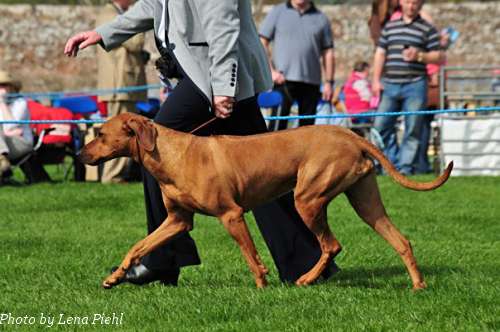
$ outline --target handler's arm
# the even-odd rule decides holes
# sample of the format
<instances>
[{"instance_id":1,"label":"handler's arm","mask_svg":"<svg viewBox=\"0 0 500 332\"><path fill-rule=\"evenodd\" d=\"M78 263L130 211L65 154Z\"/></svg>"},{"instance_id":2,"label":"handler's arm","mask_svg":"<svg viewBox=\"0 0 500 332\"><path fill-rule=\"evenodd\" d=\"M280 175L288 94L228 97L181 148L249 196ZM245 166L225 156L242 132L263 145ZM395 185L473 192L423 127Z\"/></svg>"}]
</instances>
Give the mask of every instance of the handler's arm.
<instances>
[{"instance_id":1,"label":"handler's arm","mask_svg":"<svg viewBox=\"0 0 500 332\"><path fill-rule=\"evenodd\" d=\"M147 31L153 28L154 24L154 9L153 0L139 0L132 7L123 14L116 17L113 21L99 26L94 30L102 37L101 46L107 51L119 46L130 38L139 33Z\"/></svg>"},{"instance_id":2,"label":"handler's arm","mask_svg":"<svg viewBox=\"0 0 500 332\"><path fill-rule=\"evenodd\" d=\"M136 3L125 13L116 17L113 21L100 26L94 30L81 32L71 37L67 42L64 49L64 53L68 56L76 56L78 51L92 45L99 44L107 51L117 47L130 38L138 33L146 31L154 27L154 18L153 20L154 11L153 0L141 0Z\"/></svg>"},{"instance_id":3,"label":"handler's arm","mask_svg":"<svg viewBox=\"0 0 500 332\"><path fill-rule=\"evenodd\" d=\"M214 96L227 96L234 97L236 93L236 82L231 80L233 73L237 75L238 57L238 39L240 31L240 20L237 0L194 0L200 20L205 32L205 37L209 46L208 52L210 60L210 72L212 81L211 83Z\"/></svg>"}]
</instances>

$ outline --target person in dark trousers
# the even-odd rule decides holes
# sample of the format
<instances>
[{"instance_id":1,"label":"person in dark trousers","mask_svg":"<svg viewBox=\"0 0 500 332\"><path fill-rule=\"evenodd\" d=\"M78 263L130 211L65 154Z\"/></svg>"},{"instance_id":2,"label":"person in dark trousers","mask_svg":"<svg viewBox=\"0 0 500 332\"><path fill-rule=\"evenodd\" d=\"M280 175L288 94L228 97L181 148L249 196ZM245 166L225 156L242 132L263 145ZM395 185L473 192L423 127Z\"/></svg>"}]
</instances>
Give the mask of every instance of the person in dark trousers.
<instances>
[{"instance_id":1,"label":"person in dark trousers","mask_svg":"<svg viewBox=\"0 0 500 332\"><path fill-rule=\"evenodd\" d=\"M267 52L271 69L275 90L280 91L284 97L279 116L288 116L293 102L297 101L299 109L299 115L315 115L318 102L321 98L326 101L330 101L333 95L335 67L334 45L330 23L328 17L316 8L311 0L293 0L274 6L261 24L259 32L262 42ZM310 119L302 119L298 122L301 126L314 124L315 118ZM277 130L287 129L288 124L287 120L280 120ZM272 120L269 125L270 130L274 130L277 124ZM322 94L320 90L322 80L322 62L324 75ZM274 110L272 116L276 115L278 111ZM273 44L271 53L271 41Z\"/></svg>"},{"instance_id":2,"label":"person in dark trousers","mask_svg":"<svg viewBox=\"0 0 500 332\"><path fill-rule=\"evenodd\" d=\"M173 129L188 132L196 128L215 116L217 120L197 131L197 135L225 134L246 135L266 132L266 127L256 100L257 93L270 89L272 83L266 56L259 39L251 13L250 2L233 0L217 0L170 2L165 7L165 2L154 0L143 0L138 2L128 11L111 22L91 31L79 33L69 39L65 47L65 55L75 56L80 49L99 43L107 50L117 46L134 35L154 28L158 48L168 68L167 77L178 76L180 80L161 108L154 121ZM313 235L303 223L293 205L293 197L291 193L253 211L262 234L277 266L281 280L293 282L315 265L322 252ZM126 281L136 284L145 284L157 280L169 285L176 285L181 267L200 263L195 243L187 232L154 251L126 273ZM165 220L167 215L157 181L144 170L144 186L149 234ZM333 261L322 276L327 278L337 270Z\"/></svg>"}]
</instances>

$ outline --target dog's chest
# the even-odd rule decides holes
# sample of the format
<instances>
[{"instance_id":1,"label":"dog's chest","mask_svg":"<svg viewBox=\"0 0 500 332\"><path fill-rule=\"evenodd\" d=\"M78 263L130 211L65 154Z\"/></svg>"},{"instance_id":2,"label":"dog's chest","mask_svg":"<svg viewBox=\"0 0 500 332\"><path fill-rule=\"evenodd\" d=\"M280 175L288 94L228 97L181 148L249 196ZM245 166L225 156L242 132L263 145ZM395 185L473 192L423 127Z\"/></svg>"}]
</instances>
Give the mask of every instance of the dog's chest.
<instances>
[{"instance_id":1,"label":"dog's chest","mask_svg":"<svg viewBox=\"0 0 500 332\"><path fill-rule=\"evenodd\" d=\"M163 195L169 200L175 204L189 211L197 212L202 213L206 213L205 208L201 203L190 194L180 190L174 185L162 185L161 188Z\"/></svg>"}]
</instances>

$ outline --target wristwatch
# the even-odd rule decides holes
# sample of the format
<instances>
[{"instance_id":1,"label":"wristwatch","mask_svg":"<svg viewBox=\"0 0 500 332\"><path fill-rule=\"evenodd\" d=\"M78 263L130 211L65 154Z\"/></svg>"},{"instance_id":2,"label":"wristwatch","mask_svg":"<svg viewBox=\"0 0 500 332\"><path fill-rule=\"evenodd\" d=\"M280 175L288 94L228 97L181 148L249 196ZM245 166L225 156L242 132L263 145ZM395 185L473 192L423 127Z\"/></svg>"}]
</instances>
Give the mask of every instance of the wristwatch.
<instances>
[{"instance_id":1,"label":"wristwatch","mask_svg":"<svg viewBox=\"0 0 500 332\"><path fill-rule=\"evenodd\" d=\"M333 80L327 80L326 83L329 83L333 88L335 84L335 80L331 79Z\"/></svg>"},{"instance_id":2,"label":"wristwatch","mask_svg":"<svg viewBox=\"0 0 500 332\"><path fill-rule=\"evenodd\" d=\"M417 55L417 62L423 63L424 57L424 52L418 52Z\"/></svg>"}]
</instances>

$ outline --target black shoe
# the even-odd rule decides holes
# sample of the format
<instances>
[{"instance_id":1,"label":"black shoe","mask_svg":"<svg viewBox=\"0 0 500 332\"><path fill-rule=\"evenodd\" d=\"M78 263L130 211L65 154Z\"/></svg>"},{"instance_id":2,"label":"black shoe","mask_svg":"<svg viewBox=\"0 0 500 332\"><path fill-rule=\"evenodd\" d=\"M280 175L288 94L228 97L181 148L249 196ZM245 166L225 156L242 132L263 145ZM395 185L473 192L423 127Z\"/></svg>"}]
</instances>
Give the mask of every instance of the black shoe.
<instances>
[{"instance_id":1,"label":"black shoe","mask_svg":"<svg viewBox=\"0 0 500 332\"><path fill-rule=\"evenodd\" d=\"M149 269L143 264L135 265L128 270L122 282L128 282L137 285L143 285L148 284L155 281L160 281L164 285L177 286L180 269L168 270L161 271ZM118 267L113 267L110 272L114 272Z\"/></svg>"}]
</instances>

